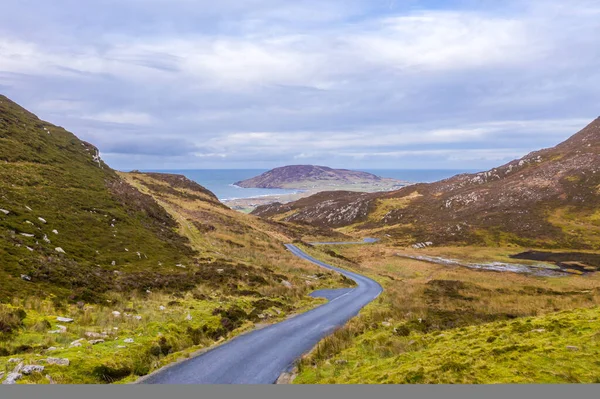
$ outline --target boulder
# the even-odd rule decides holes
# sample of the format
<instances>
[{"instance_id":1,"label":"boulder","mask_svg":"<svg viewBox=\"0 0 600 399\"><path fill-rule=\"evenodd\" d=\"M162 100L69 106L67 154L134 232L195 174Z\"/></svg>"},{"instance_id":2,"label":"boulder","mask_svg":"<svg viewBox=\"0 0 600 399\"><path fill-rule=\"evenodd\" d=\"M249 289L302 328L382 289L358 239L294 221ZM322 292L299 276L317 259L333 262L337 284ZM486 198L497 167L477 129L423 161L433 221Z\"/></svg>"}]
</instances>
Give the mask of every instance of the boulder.
<instances>
[{"instance_id":1,"label":"boulder","mask_svg":"<svg viewBox=\"0 0 600 399\"><path fill-rule=\"evenodd\" d=\"M21 370L21 373L25 375L29 375L33 373L39 373L44 371L44 366L36 365L26 365L28 366L24 366Z\"/></svg>"},{"instance_id":2,"label":"boulder","mask_svg":"<svg viewBox=\"0 0 600 399\"><path fill-rule=\"evenodd\" d=\"M70 365L70 360L66 358L56 358L50 357L46 359L46 361L49 365L68 366Z\"/></svg>"},{"instance_id":3,"label":"boulder","mask_svg":"<svg viewBox=\"0 0 600 399\"><path fill-rule=\"evenodd\" d=\"M12 372L14 373L9 373L6 378L1 384L8 385L16 384L16 381L22 378L22 374Z\"/></svg>"}]
</instances>

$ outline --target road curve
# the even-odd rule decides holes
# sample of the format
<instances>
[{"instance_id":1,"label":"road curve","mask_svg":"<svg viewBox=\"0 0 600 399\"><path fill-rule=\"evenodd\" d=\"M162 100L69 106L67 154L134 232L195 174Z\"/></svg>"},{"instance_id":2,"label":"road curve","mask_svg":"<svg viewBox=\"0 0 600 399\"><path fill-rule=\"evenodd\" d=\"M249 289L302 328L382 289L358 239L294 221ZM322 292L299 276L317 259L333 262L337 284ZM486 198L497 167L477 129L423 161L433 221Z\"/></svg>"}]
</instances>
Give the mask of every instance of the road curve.
<instances>
[{"instance_id":1,"label":"road curve","mask_svg":"<svg viewBox=\"0 0 600 399\"><path fill-rule=\"evenodd\" d=\"M160 370L142 379L138 383L149 384L273 384L281 373L290 368L296 360L311 349L323 338L342 326L382 292L382 287L376 282L364 276L329 265L310 256L294 245L285 245L294 255L325 268L336 271L355 281L358 285L350 291L321 306L276 324L238 336L230 341L199 356Z\"/></svg>"}]
</instances>

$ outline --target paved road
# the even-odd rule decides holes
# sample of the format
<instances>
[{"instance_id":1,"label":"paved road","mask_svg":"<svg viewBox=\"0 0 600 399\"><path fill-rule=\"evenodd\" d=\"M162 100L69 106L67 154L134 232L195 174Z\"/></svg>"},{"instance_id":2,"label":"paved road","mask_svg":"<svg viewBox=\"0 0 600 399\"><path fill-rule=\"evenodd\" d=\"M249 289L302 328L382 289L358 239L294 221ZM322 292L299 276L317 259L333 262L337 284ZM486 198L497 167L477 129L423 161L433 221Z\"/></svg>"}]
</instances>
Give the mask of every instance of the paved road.
<instances>
[{"instance_id":1,"label":"paved road","mask_svg":"<svg viewBox=\"0 0 600 399\"><path fill-rule=\"evenodd\" d=\"M314 347L320 340L342 326L382 292L381 286L376 282L364 276L328 265L313 258L293 245L289 244L285 246L295 255L325 268L339 272L357 282L357 287L312 310L268 327L241 335L224 344L209 351L202 355L160 370L152 374L139 383L151 384L270 384L275 382L281 373L289 369L297 359Z\"/></svg>"}]
</instances>

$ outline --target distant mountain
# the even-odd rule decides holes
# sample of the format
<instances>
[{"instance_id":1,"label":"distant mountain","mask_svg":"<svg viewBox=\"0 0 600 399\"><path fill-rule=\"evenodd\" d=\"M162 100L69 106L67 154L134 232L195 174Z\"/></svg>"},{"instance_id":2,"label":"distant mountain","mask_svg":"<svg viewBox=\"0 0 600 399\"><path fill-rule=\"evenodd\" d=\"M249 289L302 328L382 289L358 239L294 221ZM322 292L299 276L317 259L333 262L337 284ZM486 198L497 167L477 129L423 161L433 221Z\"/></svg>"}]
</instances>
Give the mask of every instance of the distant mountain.
<instances>
[{"instance_id":1,"label":"distant mountain","mask_svg":"<svg viewBox=\"0 0 600 399\"><path fill-rule=\"evenodd\" d=\"M256 177L242 181L236 182L235 185L246 188L305 188L306 186L318 184L353 184L378 182L382 180L380 177L369 173L342 169L334 169L324 166L302 165L292 165L273 169Z\"/></svg>"},{"instance_id":2,"label":"distant mountain","mask_svg":"<svg viewBox=\"0 0 600 399\"><path fill-rule=\"evenodd\" d=\"M305 223L336 228L345 227L344 232L373 235L403 243L430 241L439 244L477 244L481 245L516 244L528 246L600 249L600 117L584 129L556 147L534 152L522 158L486 172L460 175L433 184L417 184L389 193L370 193L325 192L287 204L273 204L257 208L253 214L280 220Z\"/></svg>"}]
</instances>

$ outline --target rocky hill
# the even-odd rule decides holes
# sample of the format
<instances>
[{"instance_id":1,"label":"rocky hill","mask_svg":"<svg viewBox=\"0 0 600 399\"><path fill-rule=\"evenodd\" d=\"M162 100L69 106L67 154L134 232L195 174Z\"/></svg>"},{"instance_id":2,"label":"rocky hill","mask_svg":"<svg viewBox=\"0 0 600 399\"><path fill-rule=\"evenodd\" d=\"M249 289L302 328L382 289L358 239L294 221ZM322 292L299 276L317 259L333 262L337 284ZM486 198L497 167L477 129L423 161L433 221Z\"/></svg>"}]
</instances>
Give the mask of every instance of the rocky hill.
<instances>
[{"instance_id":1,"label":"rocky hill","mask_svg":"<svg viewBox=\"0 0 600 399\"><path fill-rule=\"evenodd\" d=\"M516 244L528 246L600 249L600 117L571 138L555 147L534 152L520 159L483 173L459 175L436 183L412 185L393 192L368 194L340 192L321 193L293 203L269 205L255 209L254 214L279 220L306 223L337 228L347 233L370 234L404 244L429 241L438 244L479 244L483 245Z\"/></svg>"},{"instance_id":2,"label":"rocky hill","mask_svg":"<svg viewBox=\"0 0 600 399\"><path fill-rule=\"evenodd\" d=\"M182 265L200 266L214 262L231 262L248 257L246 253L235 254L231 246L246 239L246 234L260 235L260 245L266 245L280 256L285 253L280 241L289 242L299 235L297 226L291 229L282 224L258 222L254 217L245 218L221 204L213 193L182 176L163 174L127 174L144 180L144 191L137 187L135 179L118 174L101 160L97 148L62 128L43 121L4 96L0 96L0 260L0 302L19 296L55 297L72 301L99 302L107 292L161 289L185 290L204 279ZM185 227L172 211L174 199L192 202L197 212L187 216ZM194 242L193 237L205 237L203 241ZM263 275L267 282L275 277ZM170 203L161 200L170 197Z\"/></svg>"},{"instance_id":3,"label":"rocky hill","mask_svg":"<svg viewBox=\"0 0 600 399\"><path fill-rule=\"evenodd\" d=\"M381 178L372 174L364 172L341 169L334 169L324 166L302 165L292 165L273 169L256 177L235 183L235 185L246 188L303 188L318 184L362 184L378 182L382 180Z\"/></svg>"}]
</instances>

